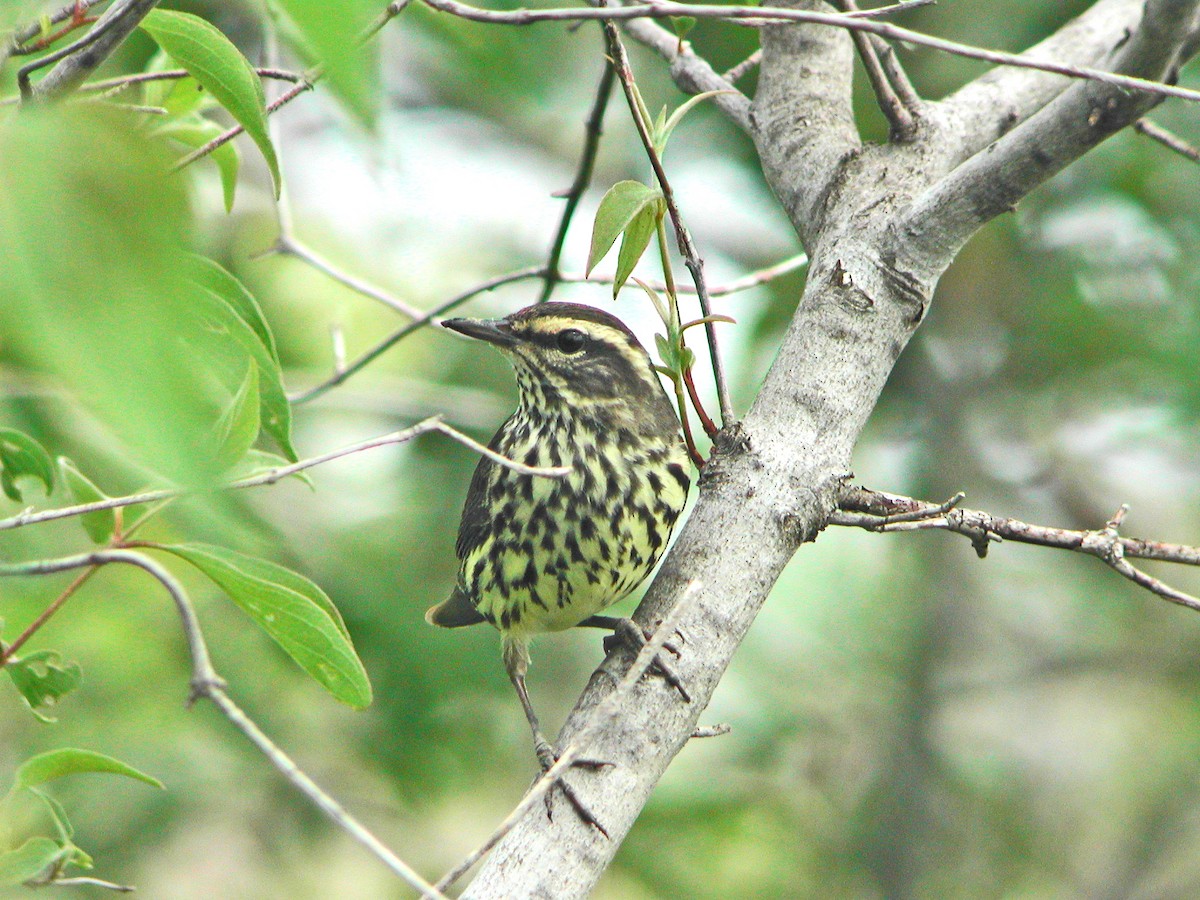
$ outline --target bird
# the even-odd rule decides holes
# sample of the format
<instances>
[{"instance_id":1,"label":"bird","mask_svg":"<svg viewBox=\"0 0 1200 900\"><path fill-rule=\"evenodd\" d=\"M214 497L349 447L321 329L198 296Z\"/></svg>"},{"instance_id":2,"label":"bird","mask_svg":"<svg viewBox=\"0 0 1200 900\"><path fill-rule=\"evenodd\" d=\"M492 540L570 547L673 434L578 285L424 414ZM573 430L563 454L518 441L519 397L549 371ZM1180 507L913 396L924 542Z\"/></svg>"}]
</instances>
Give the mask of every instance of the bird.
<instances>
[{"instance_id":1,"label":"bird","mask_svg":"<svg viewBox=\"0 0 1200 900\"><path fill-rule=\"evenodd\" d=\"M543 771L554 763L558 755L541 730L526 687L531 638L581 625L608 628L620 639L641 642L645 633L629 620L600 615L603 610L627 596L647 578L663 554L690 488L690 462L676 415L650 357L631 330L616 317L600 309L576 303L543 302L498 319L453 318L441 321L443 327L494 346L513 366L519 391L518 406L487 445L497 454L530 467L569 467L563 478L522 474L485 456L480 459L468 489L456 543L458 578L449 598L427 610L426 621L449 629L486 622L499 630L503 663L532 731L535 751ZM662 661L659 669L687 697Z\"/></svg>"}]
</instances>

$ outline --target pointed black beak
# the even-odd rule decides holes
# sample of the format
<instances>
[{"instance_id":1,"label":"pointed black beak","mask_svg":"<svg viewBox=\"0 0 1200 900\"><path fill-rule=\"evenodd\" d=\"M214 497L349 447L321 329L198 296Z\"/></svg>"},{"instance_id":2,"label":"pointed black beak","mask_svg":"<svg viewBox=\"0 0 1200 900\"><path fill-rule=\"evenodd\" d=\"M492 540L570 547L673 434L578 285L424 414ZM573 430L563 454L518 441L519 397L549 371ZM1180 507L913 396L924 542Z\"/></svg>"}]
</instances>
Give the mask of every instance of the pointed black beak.
<instances>
[{"instance_id":1,"label":"pointed black beak","mask_svg":"<svg viewBox=\"0 0 1200 900\"><path fill-rule=\"evenodd\" d=\"M511 327L505 319L486 319L454 318L441 321L442 326L459 333L500 347L514 346L518 341L511 331Z\"/></svg>"}]
</instances>

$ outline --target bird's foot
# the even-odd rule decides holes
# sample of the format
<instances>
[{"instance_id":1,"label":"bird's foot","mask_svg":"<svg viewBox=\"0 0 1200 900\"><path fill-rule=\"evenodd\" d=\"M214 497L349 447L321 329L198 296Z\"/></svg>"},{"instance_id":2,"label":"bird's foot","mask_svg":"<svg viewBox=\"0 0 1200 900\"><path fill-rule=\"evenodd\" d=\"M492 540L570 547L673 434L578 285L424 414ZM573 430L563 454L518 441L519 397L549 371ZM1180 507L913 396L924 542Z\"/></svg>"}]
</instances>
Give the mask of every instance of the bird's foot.
<instances>
[{"instance_id":1,"label":"bird's foot","mask_svg":"<svg viewBox=\"0 0 1200 900\"><path fill-rule=\"evenodd\" d=\"M606 654L620 646L625 646L635 654L639 652L650 639L653 633L638 626L631 618L618 618L613 620L613 633L604 639L603 644ZM691 702L691 697L682 681L668 662L664 659L662 654L657 654L652 663L650 669L659 673L680 695L685 702ZM664 642L664 649L678 659L681 652L673 642Z\"/></svg>"},{"instance_id":2,"label":"bird's foot","mask_svg":"<svg viewBox=\"0 0 1200 900\"><path fill-rule=\"evenodd\" d=\"M553 820L553 794L555 786L562 791L575 813L584 823L593 827L608 839L608 832L562 774L558 774L554 783L542 796L548 818ZM560 756L549 743L543 740L535 744L535 750L542 772L535 780L534 784L557 763ZM576 759L571 762L571 766L594 771L613 764L609 762L590 759Z\"/></svg>"}]
</instances>

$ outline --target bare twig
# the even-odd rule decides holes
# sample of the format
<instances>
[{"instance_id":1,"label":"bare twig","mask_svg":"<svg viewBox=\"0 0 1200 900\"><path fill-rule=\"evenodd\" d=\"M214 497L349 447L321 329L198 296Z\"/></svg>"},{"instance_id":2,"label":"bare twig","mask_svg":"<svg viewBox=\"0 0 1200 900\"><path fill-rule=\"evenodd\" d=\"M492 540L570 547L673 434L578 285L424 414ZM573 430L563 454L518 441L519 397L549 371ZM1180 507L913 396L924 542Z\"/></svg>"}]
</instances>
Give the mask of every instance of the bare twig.
<instances>
[{"instance_id":1,"label":"bare twig","mask_svg":"<svg viewBox=\"0 0 1200 900\"><path fill-rule=\"evenodd\" d=\"M1133 126L1136 131L1154 140L1194 162L1200 162L1200 150L1172 132L1147 118L1143 117L1135 121Z\"/></svg>"},{"instance_id":2,"label":"bare twig","mask_svg":"<svg viewBox=\"0 0 1200 900\"><path fill-rule=\"evenodd\" d=\"M620 708L641 678L645 675L674 633L683 614L693 599L700 593L701 584L693 580L685 588L678 601L659 624L639 652L623 677L611 694L596 707L587 723L580 729L572 743L562 750L557 761L531 787L521 801L484 842L438 881L436 887L443 891L455 883L506 836L521 818L542 801L544 796L576 761L584 757L590 741L597 731L618 715Z\"/></svg>"},{"instance_id":3,"label":"bare twig","mask_svg":"<svg viewBox=\"0 0 1200 900\"><path fill-rule=\"evenodd\" d=\"M628 58L618 32L613 22L605 22L605 28L616 73L621 82L633 119L660 188L675 232L679 250L692 277L702 316L711 317L711 306L703 273L703 262L683 219L649 129L649 124L643 120L636 98L633 77ZM735 419L716 334L715 325L712 321L705 321L705 330L723 427L731 425Z\"/></svg>"},{"instance_id":4,"label":"bare twig","mask_svg":"<svg viewBox=\"0 0 1200 900\"><path fill-rule=\"evenodd\" d=\"M728 734L732 731L732 726L727 723L718 723L720 724L705 726L697 726L691 735L692 739L704 739L721 736Z\"/></svg>"},{"instance_id":5,"label":"bare twig","mask_svg":"<svg viewBox=\"0 0 1200 900\"><path fill-rule=\"evenodd\" d=\"M877 36L854 30L851 35L878 103L889 124L891 139L898 142L909 142L915 138L917 131L917 120L916 111L908 108L901 99L883 65L874 40ZM844 11L851 13L858 11L856 0L840 0Z\"/></svg>"},{"instance_id":6,"label":"bare twig","mask_svg":"<svg viewBox=\"0 0 1200 900\"><path fill-rule=\"evenodd\" d=\"M762 51L760 47L752 53L746 59L729 69L722 77L729 83L734 84L761 63L762 55Z\"/></svg>"},{"instance_id":7,"label":"bare twig","mask_svg":"<svg viewBox=\"0 0 1200 900\"><path fill-rule=\"evenodd\" d=\"M69 92L74 89L118 47L157 4L159 0L117 0L98 19L82 38L21 68L17 75L19 91L23 100L40 99L47 100ZM59 63L35 86L30 84L30 75L35 71L52 63ZM92 48L86 53L76 52L88 47Z\"/></svg>"},{"instance_id":8,"label":"bare twig","mask_svg":"<svg viewBox=\"0 0 1200 900\"><path fill-rule=\"evenodd\" d=\"M736 279L717 285L708 285L708 294L710 298L722 297L747 290L762 285L806 266L808 261L808 255L801 253L775 264L749 273ZM614 281L614 275L593 273L589 276L563 273L561 280L568 283L587 283L610 284ZM651 280L644 280L646 285L657 291L663 291L667 288L664 283ZM675 287L679 293L695 294L695 285L680 284Z\"/></svg>"},{"instance_id":9,"label":"bare twig","mask_svg":"<svg viewBox=\"0 0 1200 900\"><path fill-rule=\"evenodd\" d=\"M48 16L49 24L54 25L74 18L80 8L87 10L107 0L80 0L76 3L71 3L57 10ZM11 37L11 43L18 48L42 34L42 22L33 22L16 30Z\"/></svg>"},{"instance_id":10,"label":"bare twig","mask_svg":"<svg viewBox=\"0 0 1200 900\"><path fill-rule=\"evenodd\" d=\"M492 290L503 285L523 280L544 277L544 266L534 266L501 275L478 284L425 313L386 337L356 360L321 382L290 397L293 403L307 402L335 387L360 371L400 341L431 323L438 317L478 295Z\"/></svg>"},{"instance_id":11,"label":"bare twig","mask_svg":"<svg viewBox=\"0 0 1200 900\"><path fill-rule=\"evenodd\" d=\"M14 564L0 564L0 575L37 575L121 563L139 567L156 579L171 597L179 613L192 664L191 686L189 703L201 698L208 699L253 743L284 777L338 827L363 845L410 886L437 900L446 900L445 896L397 856L322 789L235 704L225 691L225 684L212 665L206 642L193 606L182 586L171 572L149 556L126 549L104 549L69 557Z\"/></svg>"},{"instance_id":12,"label":"bare twig","mask_svg":"<svg viewBox=\"0 0 1200 900\"><path fill-rule=\"evenodd\" d=\"M274 245L264 253L269 254L279 254L299 259L341 284L356 292L379 302L393 310L411 319L419 318L423 312L391 294L366 281L346 272L289 233L284 233L281 228L281 233Z\"/></svg>"},{"instance_id":13,"label":"bare twig","mask_svg":"<svg viewBox=\"0 0 1200 900\"><path fill-rule=\"evenodd\" d=\"M324 67L319 65L309 70L294 88L286 92L266 106L266 114L269 116L307 90L311 90L324 74ZM171 167L171 171L176 171L209 154L243 132L242 125L234 125L222 134L183 157ZM360 43L371 39L390 21L401 13L412 0L393 0L365 31L360 38Z\"/></svg>"},{"instance_id":14,"label":"bare twig","mask_svg":"<svg viewBox=\"0 0 1200 900\"><path fill-rule=\"evenodd\" d=\"M559 267L565 241L575 210L591 180L602 130L603 119L611 93L614 76L612 63L606 60L592 107L585 125L585 139L574 181L564 194L566 202L545 268L543 289L538 299L539 303L548 301L557 284L563 280Z\"/></svg>"},{"instance_id":15,"label":"bare twig","mask_svg":"<svg viewBox=\"0 0 1200 900\"><path fill-rule=\"evenodd\" d=\"M326 453L217 486L212 490L232 490L272 484L297 473L334 460L379 447L406 442L428 432L439 432L507 467L522 474L545 477L561 477L570 471L569 467L532 467L500 455L443 422L440 416L433 416L404 429L343 447ZM38 512L26 511L0 521L0 531L99 511L167 500L202 492L194 488L164 488L140 493Z\"/></svg>"},{"instance_id":16,"label":"bare twig","mask_svg":"<svg viewBox=\"0 0 1200 900\"><path fill-rule=\"evenodd\" d=\"M757 27L774 22L801 22L825 25L876 34L891 41L900 41L998 65L1044 71L1075 78L1100 81L1122 88L1200 102L1200 91L1156 81L1083 66L1077 66L969 45L929 35L889 23L847 14L785 8L693 4L662 0L627 5L586 8L521 9L510 11L485 10L454 0L423 0L426 4L439 11L474 21L518 26L550 21L662 19L683 16L728 20L736 24L747 24L743 20L755 20Z\"/></svg>"},{"instance_id":17,"label":"bare twig","mask_svg":"<svg viewBox=\"0 0 1200 900\"><path fill-rule=\"evenodd\" d=\"M853 487L844 494L840 507L829 520L831 524L853 526L883 532L935 529L951 531L969 537L979 556L985 556L990 541L1006 540L1080 552L1099 558L1123 576L1169 601L1200 611L1200 599L1179 591L1128 563L1128 557L1200 566L1200 547L1121 537L1117 531L1128 509L1124 505L1102 530L1073 530L1031 524L957 506L963 495L959 494L944 503L939 504Z\"/></svg>"}]
</instances>

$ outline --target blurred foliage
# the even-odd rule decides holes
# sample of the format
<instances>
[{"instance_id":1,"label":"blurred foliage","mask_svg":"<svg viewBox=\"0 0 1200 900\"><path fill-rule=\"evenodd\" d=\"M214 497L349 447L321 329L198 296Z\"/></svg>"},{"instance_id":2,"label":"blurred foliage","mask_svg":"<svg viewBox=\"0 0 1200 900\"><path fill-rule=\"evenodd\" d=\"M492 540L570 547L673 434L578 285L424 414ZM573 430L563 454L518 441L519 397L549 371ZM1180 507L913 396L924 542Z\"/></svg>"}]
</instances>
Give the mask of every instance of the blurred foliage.
<instances>
[{"instance_id":1,"label":"blurred foliage","mask_svg":"<svg viewBox=\"0 0 1200 900\"><path fill-rule=\"evenodd\" d=\"M966 542L940 533L890 536L832 530L796 555L704 717L734 731L687 747L666 777L596 893L601 897L1180 897L1200 894L1196 786L1200 781L1200 620L1143 592L1088 558L1000 544L981 562ZM1200 206L1196 166L1142 137L1123 132L976 236L943 279L928 320L901 360L856 455L856 476L874 487L936 499L965 489L968 505L1041 523L1097 528L1121 502L1131 502L1130 534L1200 544L1200 373L1197 366ZM333 326L351 360L403 323L399 317L294 258L265 254L279 234L270 177L258 151L241 137L242 179L231 214L212 160L164 178L177 152L142 114L81 104L24 113L0 106L0 427L26 432L114 497L164 478L206 482L224 462L212 429L239 395L248 416L247 362L273 367L250 343L212 367L211 333L192 315L194 252L216 259L261 305L288 389L308 388L334 371ZM490 629L431 630L421 616L453 583L453 538L474 455L438 434L317 467L314 492L297 481L175 503L138 534L163 543L202 541L265 558L310 578L338 605L374 687L374 704L363 713L335 703L201 574L168 562L196 601L216 662L237 701L313 775L421 872L435 877L475 846L517 801L535 767ZM385 28L376 52L338 59L338 75L273 118L296 235L346 270L425 310L485 278L544 260L580 144L604 46L595 26L506 29L455 20L417 5ZM167 791L92 775L65 780L53 790L102 877L138 885L145 897L402 897L407 891L294 793L212 708L184 709L190 668L174 609L151 579L111 567L94 576L25 650L83 679L39 722L7 683L0 687L0 784L37 753L82 746L162 780ZM512 407L513 377L497 356L427 328L321 399L294 407L293 442L303 458L392 430L435 412L485 440ZM714 283L796 253L795 237L763 184L748 140L703 104L678 129L667 166ZM1089 4L967 0L910 11L903 23L956 40L1018 51ZM797 274L718 302L736 403L750 402L800 293ZM619 95L610 106L596 176L567 242L564 268L582 271L597 202L615 181L651 177ZM597 635L565 633L538 642L529 685L549 726L561 719L602 654ZM70 574L0 581L0 637L9 642L70 582ZM78 521L0 532L0 562L66 555L91 546ZM165 5L208 18L257 65L264 63L259 5L198 2ZM936 98L984 70L983 65L909 47L900 53L922 93ZM755 31L700 20L688 38L723 71L753 51ZM634 67L650 108L682 102L657 60L631 46ZM333 14L297 1L284 34L317 55L331 43L313 30ZM466 312L506 312L533 301L538 284L519 283L472 301ZM613 307L649 344L656 316L640 290L626 288ZM99 74L136 72L153 63L154 43L136 34ZM23 477L21 502L0 498L0 517L68 501ZM1200 143L1195 107L1170 100L1153 117ZM885 133L868 88L855 91L865 136ZM609 307L608 287L565 285L556 296ZM1183 590L1200 591L1195 572L1153 568ZM0 28L39 7L0 4ZM0 69L0 89L10 95L16 58Z\"/></svg>"}]
</instances>

